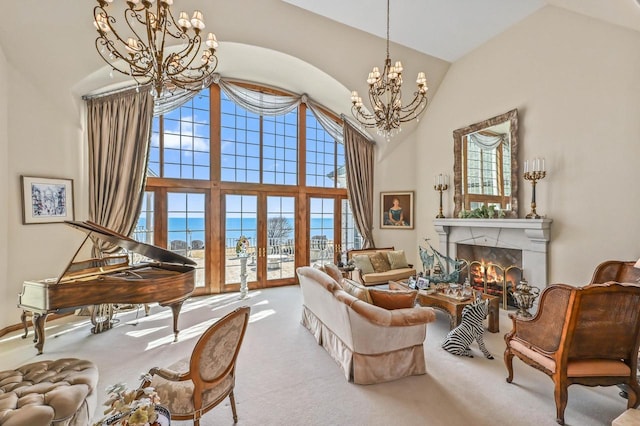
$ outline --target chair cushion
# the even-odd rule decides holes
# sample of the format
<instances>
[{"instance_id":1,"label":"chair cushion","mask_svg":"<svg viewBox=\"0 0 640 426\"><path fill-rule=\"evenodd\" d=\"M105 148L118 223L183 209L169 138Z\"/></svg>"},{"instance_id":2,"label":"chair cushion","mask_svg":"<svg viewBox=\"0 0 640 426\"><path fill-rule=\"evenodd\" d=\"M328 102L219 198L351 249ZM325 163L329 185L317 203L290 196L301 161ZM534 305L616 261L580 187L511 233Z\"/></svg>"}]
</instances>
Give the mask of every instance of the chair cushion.
<instances>
[{"instance_id":1,"label":"chair cushion","mask_svg":"<svg viewBox=\"0 0 640 426\"><path fill-rule=\"evenodd\" d=\"M388 272L391 268L385 252L377 252L369 255L370 260L372 265L375 272Z\"/></svg>"},{"instance_id":2,"label":"chair cushion","mask_svg":"<svg viewBox=\"0 0 640 426\"><path fill-rule=\"evenodd\" d=\"M353 256L353 260L356 268L360 270L363 275L366 274L373 273L374 269L370 259L368 255L364 254L361 254Z\"/></svg>"},{"instance_id":3,"label":"chair cushion","mask_svg":"<svg viewBox=\"0 0 640 426\"><path fill-rule=\"evenodd\" d=\"M195 410L192 397L194 390L194 386L192 380L186 380L177 382L167 380L157 375L154 375L150 384L151 387L154 387L162 404L168 408L172 415L181 416L192 416ZM228 375L219 385L205 393L203 399L203 407L207 407L217 401L221 395L226 396L231 390L233 386L233 375ZM189 370L189 358L185 358L169 366L168 370L185 373Z\"/></svg>"},{"instance_id":4,"label":"chair cushion","mask_svg":"<svg viewBox=\"0 0 640 426\"><path fill-rule=\"evenodd\" d=\"M417 295L417 290L392 290L373 288L369 288L368 290L373 304L375 305L389 310L407 308L414 308Z\"/></svg>"},{"instance_id":5,"label":"chair cushion","mask_svg":"<svg viewBox=\"0 0 640 426\"><path fill-rule=\"evenodd\" d=\"M407 268L409 267L404 250L400 250L392 251L391 250L387 252L387 256L390 265L390 269L394 269Z\"/></svg>"},{"instance_id":6,"label":"chair cushion","mask_svg":"<svg viewBox=\"0 0 640 426\"><path fill-rule=\"evenodd\" d=\"M515 339L511 339L508 343L510 347L517 351L521 353L528 358L538 363L551 372L555 372L556 365L554 360L526 346L521 342Z\"/></svg>"}]
</instances>

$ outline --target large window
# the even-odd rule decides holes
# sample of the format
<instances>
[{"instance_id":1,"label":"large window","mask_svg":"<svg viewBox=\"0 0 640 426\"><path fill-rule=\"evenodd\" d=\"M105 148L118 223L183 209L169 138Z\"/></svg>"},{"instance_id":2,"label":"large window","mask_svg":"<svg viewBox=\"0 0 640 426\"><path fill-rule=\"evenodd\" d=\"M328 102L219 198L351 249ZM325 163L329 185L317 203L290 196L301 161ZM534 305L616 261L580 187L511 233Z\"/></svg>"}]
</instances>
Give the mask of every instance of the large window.
<instances>
[{"instance_id":1,"label":"large window","mask_svg":"<svg viewBox=\"0 0 640 426\"><path fill-rule=\"evenodd\" d=\"M209 90L203 90L187 103L161 117L156 117L153 121L149 165L150 175L168 178L201 179L208 180L210 175L210 125Z\"/></svg>"},{"instance_id":2,"label":"large window","mask_svg":"<svg viewBox=\"0 0 640 426\"><path fill-rule=\"evenodd\" d=\"M346 188L346 180L344 168L345 163L344 146L336 143L334 139L325 131L311 112L307 110L306 119L306 133L307 137L306 144L307 148L306 157L306 184L309 186Z\"/></svg>"},{"instance_id":3,"label":"large window","mask_svg":"<svg viewBox=\"0 0 640 426\"><path fill-rule=\"evenodd\" d=\"M295 283L295 267L316 262L340 261L340 251L361 245L346 198L344 147L328 134L305 103L280 115L262 115L249 111L231 100L218 86L212 86L175 110L154 119L147 185L151 195L141 217L136 235L155 238L154 243L194 259L198 265L197 280L200 293L236 290L242 280L248 281L250 288ZM260 90L280 96L278 91L251 86L251 90ZM242 260L243 254L247 256L245 269ZM248 242L240 243L243 236Z\"/></svg>"}]
</instances>

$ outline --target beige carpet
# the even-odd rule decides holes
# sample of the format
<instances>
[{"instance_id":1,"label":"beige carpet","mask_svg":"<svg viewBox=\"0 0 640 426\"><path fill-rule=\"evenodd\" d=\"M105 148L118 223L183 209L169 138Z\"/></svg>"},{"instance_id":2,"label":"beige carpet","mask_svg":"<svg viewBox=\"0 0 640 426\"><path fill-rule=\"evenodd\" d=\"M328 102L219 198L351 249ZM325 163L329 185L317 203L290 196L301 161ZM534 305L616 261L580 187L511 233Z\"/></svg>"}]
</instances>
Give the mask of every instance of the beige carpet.
<instances>
[{"instance_id":1,"label":"beige carpet","mask_svg":"<svg viewBox=\"0 0 640 426\"><path fill-rule=\"evenodd\" d=\"M497 359L485 359L474 343L472 348L477 357L472 359L453 356L439 347L448 330L448 319L439 312L437 322L428 325L425 349L428 373L383 384L364 386L349 384L337 365L300 324L301 294L297 285L249 292L249 297L240 301L237 293L191 299L184 305L180 319L180 341L172 344L170 309L153 306L150 316L136 319L136 311L118 314L119 323L111 330L98 335L90 334L88 321L84 316L48 322L44 355L37 356L30 339L23 340L17 332L0 338L0 370L39 360L75 357L93 360L100 370L99 403L104 401L104 389L109 385L122 381L137 387L139 374L156 365L168 365L189 354L199 334L213 321L238 306L252 306L251 320L239 358L237 373L236 398L240 425L556 425L552 381L545 375L515 360L514 384L505 383L506 371L502 359L504 333L510 329L510 320L501 311L500 334L485 333L487 347ZM575 385L569 388L569 402L565 414L566 424L575 426L608 425L626 409L626 400L619 398L617 387L589 388ZM227 401L204 416L202 425L233 425L232 414ZM95 419L100 419L103 407L97 406ZM177 421L173 425L191 424Z\"/></svg>"}]
</instances>

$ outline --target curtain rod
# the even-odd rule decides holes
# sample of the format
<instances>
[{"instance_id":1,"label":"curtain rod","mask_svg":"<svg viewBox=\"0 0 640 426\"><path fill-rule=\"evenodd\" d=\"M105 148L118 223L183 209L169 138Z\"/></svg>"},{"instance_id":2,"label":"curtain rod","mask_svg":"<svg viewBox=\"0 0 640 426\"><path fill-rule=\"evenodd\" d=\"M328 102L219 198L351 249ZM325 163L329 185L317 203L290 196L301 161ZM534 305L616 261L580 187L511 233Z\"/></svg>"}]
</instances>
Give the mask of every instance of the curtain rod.
<instances>
[{"instance_id":1,"label":"curtain rod","mask_svg":"<svg viewBox=\"0 0 640 426\"><path fill-rule=\"evenodd\" d=\"M105 96L121 93L138 88L139 89L147 88L148 84L143 85L131 85L124 87L94 94L88 95L83 95L81 100L89 100Z\"/></svg>"}]
</instances>

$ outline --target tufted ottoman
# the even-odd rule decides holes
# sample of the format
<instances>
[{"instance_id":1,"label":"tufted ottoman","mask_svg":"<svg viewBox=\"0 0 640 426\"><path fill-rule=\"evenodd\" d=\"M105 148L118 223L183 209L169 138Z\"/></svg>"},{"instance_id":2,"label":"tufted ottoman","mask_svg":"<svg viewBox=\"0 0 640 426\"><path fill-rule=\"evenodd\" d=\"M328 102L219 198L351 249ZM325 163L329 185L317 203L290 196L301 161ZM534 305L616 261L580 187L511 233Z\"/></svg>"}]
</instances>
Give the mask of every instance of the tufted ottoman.
<instances>
[{"instance_id":1,"label":"tufted ottoman","mask_svg":"<svg viewBox=\"0 0 640 426\"><path fill-rule=\"evenodd\" d=\"M98 371L96 366L89 361L71 358L42 361L24 365L14 370L0 371L0 426L42 426L49 425L60 426L64 425L83 426L90 424L97 398L95 388L98 382Z\"/></svg>"}]
</instances>

